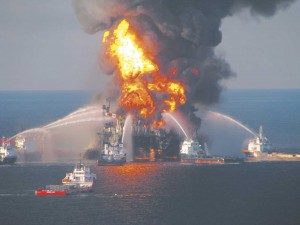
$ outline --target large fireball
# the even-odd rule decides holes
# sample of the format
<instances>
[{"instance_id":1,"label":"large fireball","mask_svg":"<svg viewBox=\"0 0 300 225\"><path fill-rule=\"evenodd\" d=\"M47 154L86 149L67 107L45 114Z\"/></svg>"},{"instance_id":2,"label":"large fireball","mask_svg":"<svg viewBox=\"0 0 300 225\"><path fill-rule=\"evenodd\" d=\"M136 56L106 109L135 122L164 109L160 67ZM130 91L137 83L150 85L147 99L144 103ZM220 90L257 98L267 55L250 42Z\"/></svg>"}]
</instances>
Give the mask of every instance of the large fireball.
<instances>
[{"instance_id":1,"label":"large fireball","mask_svg":"<svg viewBox=\"0 0 300 225\"><path fill-rule=\"evenodd\" d=\"M151 48L151 46L143 46L136 33L127 20L122 20L113 31L105 31L103 38L103 42L105 46L105 52L107 57L115 64L120 81L121 95L119 99L120 104L126 111L135 113L144 118L150 118L158 113L175 111L178 106L185 104L186 100L184 85L179 81L172 79L161 73L158 64L151 60L153 57L147 54L146 47ZM152 126L163 126L165 122L153 120Z\"/></svg>"}]
</instances>

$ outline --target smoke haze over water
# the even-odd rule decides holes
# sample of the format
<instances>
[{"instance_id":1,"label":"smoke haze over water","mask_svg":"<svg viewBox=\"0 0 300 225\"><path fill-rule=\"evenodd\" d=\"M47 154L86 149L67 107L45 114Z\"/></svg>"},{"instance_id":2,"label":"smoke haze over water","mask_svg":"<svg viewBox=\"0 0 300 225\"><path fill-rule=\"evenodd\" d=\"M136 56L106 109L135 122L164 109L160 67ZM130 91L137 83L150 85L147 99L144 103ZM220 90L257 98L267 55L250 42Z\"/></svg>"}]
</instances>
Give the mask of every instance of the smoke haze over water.
<instances>
[{"instance_id":1,"label":"smoke haze over water","mask_svg":"<svg viewBox=\"0 0 300 225\"><path fill-rule=\"evenodd\" d=\"M190 120L195 121L193 114L195 107L198 103L208 105L217 102L222 88L220 81L235 76L226 60L216 55L214 49L222 40L222 34L220 29L223 18L234 15L235 13L245 9L250 11L253 16L257 15L267 17L274 15L279 10L284 9L296 0L184 0L162 0L158 1L148 0L91 0L87 1L81 0L73 0L73 4L77 16L85 31L92 34L99 31L113 29L116 24L125 17L139 34L143 45L151 49L151 53L158 62L161 72L167 76L175 76L169 71L175 68L177 79L183 82L186 86L187 103L181 108L185 113L192 114ZM109 74L116 69L109 67ZM101 62L102 65L107 66L105 62ZM100 59L105 58L100 56Z\"/></svg>"}]
</instances>

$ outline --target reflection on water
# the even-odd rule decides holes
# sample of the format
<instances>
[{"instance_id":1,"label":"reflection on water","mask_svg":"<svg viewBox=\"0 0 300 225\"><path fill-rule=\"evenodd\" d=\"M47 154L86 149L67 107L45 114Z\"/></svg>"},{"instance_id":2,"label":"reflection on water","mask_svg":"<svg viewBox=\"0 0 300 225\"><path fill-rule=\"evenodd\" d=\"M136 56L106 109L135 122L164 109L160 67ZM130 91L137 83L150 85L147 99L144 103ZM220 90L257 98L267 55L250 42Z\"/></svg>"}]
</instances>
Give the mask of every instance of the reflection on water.
<instances>
[{"instance_id":1,"label":"reflection on water","mask_svg":"<svg viewBox=\"0 0 300 225\"><path fill-rule=\"evenodd\" d=\"M147 163L149 164L141 163L128 163L122 166L104 166L102 170L103 170L103 172L110 176L116 176L120 179L124 178L127 179L131 177L146 176L152 176L157 174L157 170L161 169L160 168L159 164L155 163Z\"/></svg>"},{"instance_id":2,"label":"reflection on water","mask_svg":"<svg viewBox=\"0 0 300 225\"><path fill-rule=\"evenodd\" d=\"M158 188L160 176L161 164L155 163L128 163L122 166L100 166L95 167L96 174L100 181L96 185L96 193L101 192L116 197L136 197L154 195L158 193L154 193Z\"/></svg>"}]
</instances>

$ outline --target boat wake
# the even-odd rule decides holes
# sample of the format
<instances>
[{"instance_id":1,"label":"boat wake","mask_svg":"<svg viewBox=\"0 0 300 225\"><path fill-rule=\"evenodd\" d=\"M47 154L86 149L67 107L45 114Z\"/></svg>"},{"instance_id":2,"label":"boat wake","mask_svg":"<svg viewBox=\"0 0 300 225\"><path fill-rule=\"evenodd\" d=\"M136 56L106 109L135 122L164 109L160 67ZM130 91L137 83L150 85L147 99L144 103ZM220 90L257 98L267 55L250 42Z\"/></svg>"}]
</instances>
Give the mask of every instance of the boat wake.
<instances>
[{"instance_id":1,"label":"boat wake","mask_svg":"<svg viewBox=\"0 0 300 225\"><path fill-rule=\"evenodd\" d=\"M16 197L20 196L18 197L28 196L32 196L32 194L34 191L33 191L30 193L0 193L0 197L7 197L18 196Z\"/></svg>"}]
</instances>

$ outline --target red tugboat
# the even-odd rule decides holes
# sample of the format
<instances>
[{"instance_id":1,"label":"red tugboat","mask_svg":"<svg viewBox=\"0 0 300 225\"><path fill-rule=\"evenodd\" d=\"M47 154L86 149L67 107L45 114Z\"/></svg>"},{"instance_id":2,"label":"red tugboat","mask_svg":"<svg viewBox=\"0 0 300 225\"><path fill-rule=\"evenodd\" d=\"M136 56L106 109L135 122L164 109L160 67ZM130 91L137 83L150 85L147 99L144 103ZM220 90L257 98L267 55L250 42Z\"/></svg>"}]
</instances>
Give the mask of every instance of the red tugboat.
<instances>
[{"instance_id":1,"label":"red tugboat","mask_svg":"<svg viewBox=\"0 0 300 225\"><path fill-rule=\"evenodd\" d=\"M64 196L77 193L91 192L93 190L93 186L95 179L96 181L96 176L95 174L90 172L90 168L81 163L81 160L80 163L76 164L74 169L72 173L66 173L66 175L64 179L62 179L62 184L60 185L47 185L43 188L40 188L35 191L35 195L38 196Z\"/></svg>"},{"instance_id":2,"label":"red tugboat","mask_svg":"<svg viewBox=\"0 0 300 225\"><path fill-rule=\"evenodd\" d=\"M71 193L71 191L68 186L62 185L47 185L43 188L38 189L35 191L35 195L38 196L65 196Z\"/></svg>"}]
</instances>

